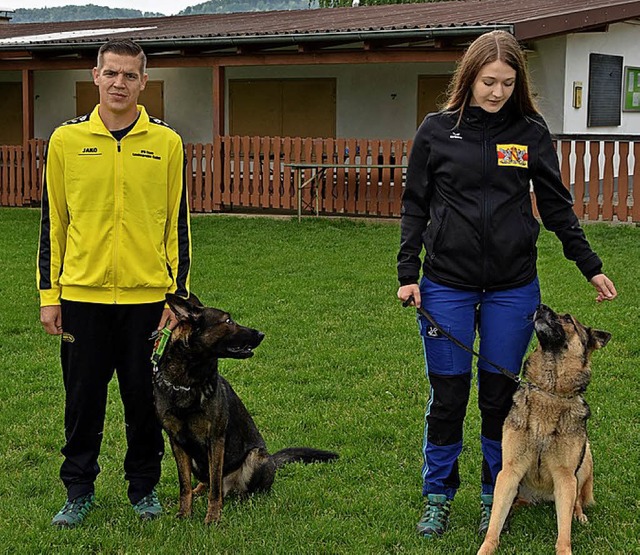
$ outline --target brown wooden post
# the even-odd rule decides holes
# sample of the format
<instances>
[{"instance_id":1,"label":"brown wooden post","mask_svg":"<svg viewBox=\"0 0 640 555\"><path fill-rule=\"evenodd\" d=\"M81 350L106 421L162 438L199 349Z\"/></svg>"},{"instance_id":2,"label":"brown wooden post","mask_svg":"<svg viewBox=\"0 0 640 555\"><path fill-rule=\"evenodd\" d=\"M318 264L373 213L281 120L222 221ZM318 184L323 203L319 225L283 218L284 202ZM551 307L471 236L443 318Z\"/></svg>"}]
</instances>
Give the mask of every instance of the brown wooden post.
<instances>
[{"instance_id":1,"label":"brown wooden post","mask_svg":"<svg viewBox=\"0 0 640 555\"><path fill-rule=\"evenodd\" d=\"M390 168L384 168L382 172L382 184L380 208L379 212L383 216L387 216L391 215L391 208L392 204L391 193L391 172ZM382 141L382 163L385 165L391 165L391 140L386 139Z\"/></svg>"},{"instance_id":2,"label":"brown wooden post","mask_svg":"<svg viewBox=\"0 0 640 555\"><path fill-rule=\"evenodd\" d=\"M285 208L290 208L295 205L295 201L297 200L297 194L296 190L297 184L295 183L294 174L290 166L284 165L297 161L292 154L292 141L291 137L284 137L282 140L282 160L283 164L282 169L283 173L282 182L282 195L280 201L280 207Z\"/></svg>"},{"instance_id":3,"label":"brown wooden post","mask_svg":"<svg viewBox=\"0 0 640 555\"><path fill-rule=\"evenodd\" d=\"M369 174L369 188L367 202L367 215L376 215L380 214L380 194L382 169L378 168L371 168ZM375 165L380 163L380 140L374 139L369 141L370 154L371 158L371 164Z\"/></svg>"},{"instance_id":4,"label":"brown wooden post","mask_svg":"<svg viewBox=\"0 0 640 555\"><path fill-rule=\"evenodd\" d=\"M271 140L271 144L270 151L273 157L272 167L273 169L271 177L270 204L270 208L278 208L282 207L282 199L283 195L282 184L282 168L281 164L282 152L282 139L279 137L273 137Z\"/></svg>"},{"instance_id":5,"label":"brown wooden post","mask_svg":"<svg viewBox=\"0 0 640 555\"><path fill-rule=\"evenodd\" d=\"M338 168L336 174L335 211L341 214L345 212L347 189L345 172L345 168ZM348 161L345 156L347 146L346 140L342 138L338 138L336 141L336 162L339 164L344 164Z\"/></svg>"},{"instance_id":6,"label":"brown wooden post","mask_svg":"<svg viewBox=\"0 0 640 555\"><path fill-rule=\"evenodd\" d=\"M225 131L224 121L225 123L225 67L216 63L212 69L213 74L212 93L213 115L213 138L224 135Z\"/></svg>"},{"instance_id":7,"label":"brown wooden post","mask_svg":"<svg viewBox=\"0 0 640 555\"><path fill-rule=\"evenodd\" d=\"M207 143L204 147L204 172L203 203L203 212L211 212L213 209L213 166L214 162L213 151L213 143Z\"/></svg>"},{"instance_id":8,"label":"brown wooden post","mask_svg":"<svg viewBox=\"0 0 640 555\"><path fill-rule=\"evenodd\" d=\"M23 69L22 72L22 164L18 169L21 173L21 197L27 205L31 200L31 192L34 188L32 181L37 181L37 175L31 173L30 157L35 154L30 151L29 146L29 141L34 138L34 87L33 70Z\"/></svg>"},{"instance_id":9,"label":"brown wooden post","mask_svg":"<svg viewBox=\"0 0 640 555\"><path fill-rule=\"evenodd\" d=\"M325 172L325 177L324 212L327 213L335 213L335 170L332 168L328 168ZM332 138L328 138L323 141L325 148L326 163L330 164L335 162L336 153L335 152L335 140Z\"/></svg>"},{"instance_id":10,"label":"brown wooden post","mask_svg":"<svg viewBox=\"0 0 640 555\"><path fill-rule=\"evenodd\" d=\"M213 172L212 189L212 195L211 199L212 203L211 210L214 211L222 209L223 202L223 190L228 196L228 187L225 183L224 178L224 165L226 162L226 158L224 149L225 145L222 137L219 136L214 138L213 145L213 158L211 163Z\"/></svg>"},{"instance_id":11,"label":"brown wooden post","mask_svg":"<svg viewBox=\"0 0 640 555\"><path fill-rule=\"evenodd\" d=\"M23 69L22 72L22 145L26 152L28 140L34 138L34 109L33 100L34 87L33 70Z\"/></svg>"},{"instance_id":12,"label":"brown wooden post","mask_svg":"<svg viewBox=\"0 0 640 555\"><path fill-rule=\"evenodd\" d=\"M629 174L628 160L629 150L629 142L625 141L619 141L619 156L620 160L618 174L618 194L617 205L615 208L615 213L619 221L626 222L629 214L628 209Z\"/></svg>"},{"instance_id":13,"label":"brown wooden post","mask_svg":"<svg viewBox=\"0 0 640 555\"><path fill-rule=\"evenodd\" d=\"M193 145L194 149L192 149L190 163L195 162L195 168L192 164L193 180L192 200L194 198L194 203L191 209L201 213L203 209L203 143L198 143Z\"/></svg>"},{"instance_id":14,"label":"brown wooden post","mask_svg":"<svg viewBox=\"0 0 640 555\"><path fill-rule=\"evenodd\" d=\"M264 166L261 162L261 139L258 135L251 138L250 145L250 152L246 154L246 159L248 166L252 168L250 190L250 203L251 207L262 207L266 206L262 202L260 189L262 180L261 175L264 170ZM268 157L266 163L268 166Z\"/></svg>"},{"instance_id":15,"label":"brown wooden post","mask_svg":"<svg viewBox=\"0 0 640 555\"><path fill-rule=\"evenodd\" d=\"M575 166L574 199L574 210L579 218L583 219L586 213L585 194L585 141L581 140L575 142L575 147L576 159Z\"/></svg>"},{"instance_id":16,"label":"brown wooden post","mask_svg":"<svg viewBox=\"0 0 640 555\"><path fill-rule=\"evenodd\" d=\"M605 221L612 221L613 217L613 165L614 143L613 141L605 141L604 146L604 165L603 178L602 201L602 219Z\"/></svg>"},{"instance_id":17,"label":"brown wooden post","mask_svg":"<svg viewBox=\"0 0 640 555\"><path fill-rule=\"evenodd\" d=\"M346 213L351 214L356 214L356 175L355 168L347 168L346 199ZM357 143L356 139L348 139L347 142L348 153L349 151L348 163L354 165L358 163L359 159L357 151Z\"/></svg>"},{"instance_id":18,"label":"brown wooden post","mask_svg":"<svg viewBox=\"0 0 640 555\"><path fill-rule=\"evenodd\" d=\"M242 206L241 194L242 190L242 171L241 148L241 137L237 136L231 137L232 144L230 145L232 149L233 170L232 174L230 173L231 178L229 181L232 185L231 205L235 206L236 208Z\"/></svg>"},{"instance_id":19,"label":"brown wooden post","mask_svg":"<svg viewBox=\"0 0 640 555\"><path fill-rule=\"evenodd\" d=\"M599 214L599 165L600 143L597 139L589 142L590 161L589 176L589 201L587 207L586 219L593 221L598 220Z\"/></svg>"},{"instance_id":20,"label":"brown wooden post","mask_svg":"<svg viewBox=\"0 0 640 555\"><path fill-rule=\"evenodd\" d=\"M248 136L242 136L240 139L240 149L241 151L238 162L238 166L240 166L240 159L242 163L242 186L240 194L240 198L239 207L246 207L250 206L251 199L250 195L251 185L250 157L251 143L251 138Z\"/></svg>"},{"instance_id":21,"label":"brown wooden post","mask_svg":"<svg viewBox=\"0 0 640 555\"><path fill-rule=\"evenodd\" d=\"M315 199L316 215L319 215L320 213L325 211L324 196L326 174L326 170L324 170L319 178L315 182ZM321 164L324 162L323 157L324 148L323 139L313 139L313 154L316 163Z\"/></svg>"},{"instance_id":22,"label":"brown wooden post","mask_svg":"<svg viewBox=\"0 0 640 555\"><path fill-rule=\"evenodd\" d=\"M633 175L633 184L634 182L633 195L632 220L634 222L640 222L640 188L636 184L640 183L640 142L634 142L634 159L635 159Z\"/></svg>"}]
</instances>

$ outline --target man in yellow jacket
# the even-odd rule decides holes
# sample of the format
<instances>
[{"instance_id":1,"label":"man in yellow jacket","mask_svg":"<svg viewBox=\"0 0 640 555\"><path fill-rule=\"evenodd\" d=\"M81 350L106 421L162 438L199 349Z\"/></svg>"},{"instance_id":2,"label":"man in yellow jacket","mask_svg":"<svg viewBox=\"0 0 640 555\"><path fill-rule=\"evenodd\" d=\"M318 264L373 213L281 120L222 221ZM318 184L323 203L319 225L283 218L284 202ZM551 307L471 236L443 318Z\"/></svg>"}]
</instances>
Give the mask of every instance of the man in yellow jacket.
<instances>
[{"instance_id":1,"label":"man in yellow jacket","mask_svg":"<svg viewBox=\"0 0 640 555\"><path fill-rule=\"evenodd\" d=\"M150 333L154 330L176 325L164 302L167 291L188 297L191 250L190 228L184 148L180 136L163 122L149 116L137 100L148 79L145 54L137 44L128 40L111 40L100 48L93 78L101 99L91 114L68 121L53 132L47 149L37 272L41 304L40 319L47 333L61 336L61 359L65 392L65 442L60 476L67 490L67 501L51 523L64 529L81 524L94 502L94 482L100 470L98 460L103 430L109 381L116 372L125 416L127 448L124 464L129 499L136 513L143 519L155 518L162 510L155 491L165 444L153 405Z\"/></svg>"}]
</instances>

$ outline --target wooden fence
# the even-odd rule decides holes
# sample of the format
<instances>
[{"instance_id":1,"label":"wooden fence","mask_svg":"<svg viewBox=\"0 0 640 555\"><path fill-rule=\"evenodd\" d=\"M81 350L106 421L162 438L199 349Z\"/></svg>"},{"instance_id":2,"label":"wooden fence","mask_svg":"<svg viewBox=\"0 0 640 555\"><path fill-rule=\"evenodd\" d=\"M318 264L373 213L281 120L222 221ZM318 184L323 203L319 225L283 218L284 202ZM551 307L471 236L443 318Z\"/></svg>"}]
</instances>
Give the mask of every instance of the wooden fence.
<instances>
[{"instance_id":1,"label":"wooden fence","mask_svg":"<svg viewBox=\"0 0 640 555\"><path fill-rule=\"evenodd\" d=\"M0 146L0 206L36 206L40 203L42 184L41 170L46 146L46 141L39 139L29 140L25 149L21 146Z\"/></svg>"},{"instance_id":2,"label":"wooden fence","mask_svg":"<svg viewBox=\"0 0 640 555\"><path fill-rule=\"evenodd\" d=\"M297 206L297 186L299 177L306 182L314 169L294 169L289 165L303 163L336 164L336 168L325 169L314 186L305 187L302 192L304 213L309 214L316 208L316 193L320 215L351 215L374 217L398 217L411 141L387 140L326 139L223 136L208 144L189 144L185 146L188 166L191 170L191 208L193 212L232 212L295 213ZM563 135L557 137L557 149L564 183L568 183L574 197L576 214L582 221L607 221L640 222L640 136L589 136ZM22 146L0 146L0 206L38 206L40 201L45 140L30 140L25 151ZM380 165L393 167L375 168Z\"/></svg>"}]
</instances>

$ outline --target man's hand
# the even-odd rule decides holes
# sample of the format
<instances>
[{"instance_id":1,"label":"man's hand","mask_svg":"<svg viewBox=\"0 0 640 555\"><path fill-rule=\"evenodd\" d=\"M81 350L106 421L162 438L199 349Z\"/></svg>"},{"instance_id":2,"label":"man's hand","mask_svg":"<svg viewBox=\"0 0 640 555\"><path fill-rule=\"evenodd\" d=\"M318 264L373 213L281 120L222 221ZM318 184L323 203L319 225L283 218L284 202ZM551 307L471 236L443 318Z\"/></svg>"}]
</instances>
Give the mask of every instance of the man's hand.
<instances>
[{"instance_id":1,"label":"man's hand","mask_svg":"<svg viewBox=\"0 0 640 555\"><path fill-rule=\"evenodd\" d=\"M48 306L42 306L40 310L40 320L46 333L53 335L61 335L63 332L61 312L61 308L60 305L50 305Z\"/></svg>"},{"instance_id":2,"label":"man's hand","mask_svg":"<svg viewBox=\"0 0 640 555\"><path fill-rule=\"evenodd\" d=\"M177 325L179 321L173 312L170 308L164 308L160 321L156 330L161 331L164 327L168 327L169 330L173 330Z\"/></svg>"}]
</instances>

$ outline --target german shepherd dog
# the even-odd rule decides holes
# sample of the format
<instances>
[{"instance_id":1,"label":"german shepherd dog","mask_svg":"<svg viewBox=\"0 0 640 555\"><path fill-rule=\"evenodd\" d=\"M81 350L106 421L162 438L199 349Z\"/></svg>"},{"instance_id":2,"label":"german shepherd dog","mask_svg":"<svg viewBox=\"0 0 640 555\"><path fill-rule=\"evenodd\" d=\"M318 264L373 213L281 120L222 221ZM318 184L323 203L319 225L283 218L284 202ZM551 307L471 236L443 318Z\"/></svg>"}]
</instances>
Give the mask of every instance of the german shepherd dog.
<instances>
[{"instance_id":1,"label":"german shepherd dog","mask_svg":"<svg viewBox=\"0 0 640 555\"><path fill-rule=\"evenodd\" d=\"M587 434L587 420L591 413L583 395L591 378L590 359L592 352L605 346L611 338L611 333L586 327L569 314L559 315L545 305L539 305L534 317L534 327L538 342L537 348L524 363L525 379L514 395L512 407L504 423L502 440L503 466L496 480L491 518L484 542L477 555L493 554L498 546L500 533L517 494L519 504L541 501L555 501L558 527L556 554L571 555L571 536L572 514L581 522L588 522L582 508L593 503L593 461Z\"/></svg>"},{"instance_id":2,"label":"german shepherd dog","mask_svg":"<svg viewBox=\"0 0 640 555\"><path fill-rule=\"evenodd\" d=\"M156 409L161 423L168 436L177 465L180 494L178 518L192 516L192 495L208 489L208 507L204 524L220 521L224 495L233 494L246 495L260 491L269 491L278 468L289 462L324 462L339 458L336 453L303 447L283 449L272 455L268 453L265 442L248 411L229 383L218 372L218 361L222 358L242 359L251 357L265 336L262 332L237 324L226 311L205 307L193 295L187 300L168 293L167 302L179 321L171 335L154 373L154 394ZM200 481L196 489L192 490L191 473Z\"/></svg>"}]
</instances>

